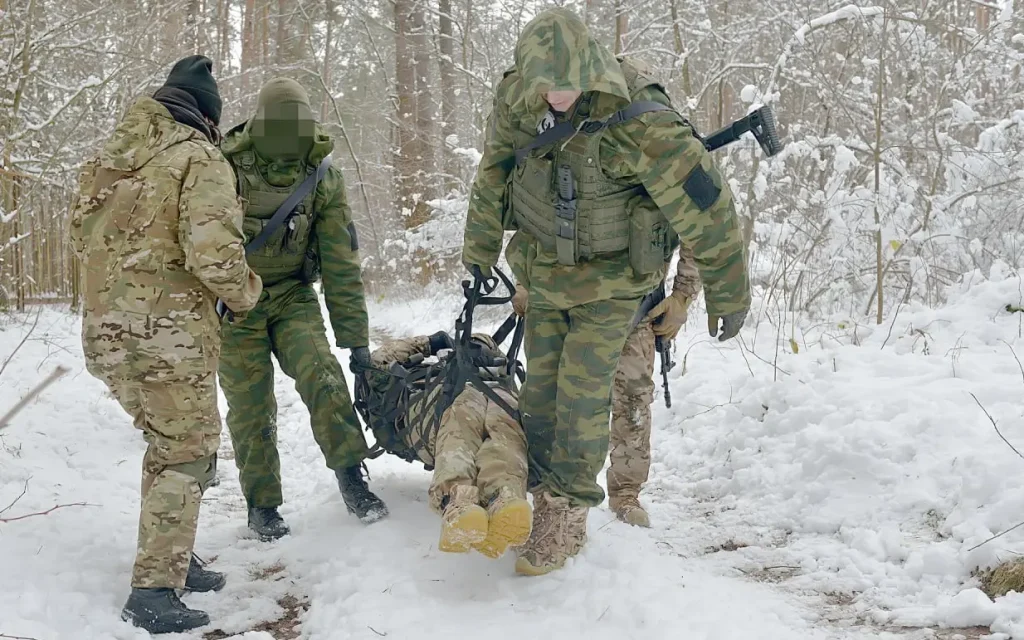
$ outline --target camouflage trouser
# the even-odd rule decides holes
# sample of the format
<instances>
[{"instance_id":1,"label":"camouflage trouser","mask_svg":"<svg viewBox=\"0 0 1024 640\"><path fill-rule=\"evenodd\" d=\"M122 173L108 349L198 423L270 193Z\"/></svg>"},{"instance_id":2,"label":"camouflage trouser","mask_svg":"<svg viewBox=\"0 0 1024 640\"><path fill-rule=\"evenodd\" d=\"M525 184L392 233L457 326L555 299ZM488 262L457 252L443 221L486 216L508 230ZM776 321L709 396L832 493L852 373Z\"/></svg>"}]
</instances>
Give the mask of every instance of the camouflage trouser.
<instances>
[{"instance_id":1,"label":"camouflage trouser","mask_svg":"<svg viewBox=\"0 0 1024 640\"><path fill-rule=\"evenodd\" d=\"M655 386L653 379L655 360L655 337L651 322L641 322L627 339L622 351L615 375L612 399L612 419L610 437L610 465L607 472L607 485L610 498L638 497L642 485L647 482L650 466L651 411Z\"/></svg>"},{"instance_id":2,"label":"camouflage trouser","mask_svg":"<svg viewBox=\"0 0 1024 640\"><path fill-rule=\"evenodd\" d=\"M317 295L312 287L295 281L287 281L265 288L257 306L243 319L223 325L219 372L221 384L228 403L227 419L243 494L249 507L276 507L283 503L279 455L276 444L277 405L274 393L274 369L270 354L276 357L284 373L295 380L295 387L309 412L314 437L325 457L327 466L335 470L359 464L366 456L367 448L360 424L353 408L341 365L330 349Z\"/></svg>"},{"instance_id":3,"label":"camouflage trouser","mask_svg":"<svg viewBox=\"0 0 1024 640\"><path fill-rule=\"evenodd\" d=\"M517 497L526 497L527 468L526 438L518 421L476 388L468 385L442 417L434 449L434 475L429 491L430 506L441 514L443 500L456 485L474 485L478 488L481 503L485 505L496 495L501 487L509 487ZM512 395L499 390L502 397L515 409L516 401Z\"/></svg>"},{"instance_id":4,"label":"camouflage trouser","mask_svg":"<svg viewBox=\"0 0 1024 640\"><path fill-rule=\"evenodd\" d=\"M527 311L524 343L528 361L527 378L520 394L520 409L529 447L531 488L547 490L555 496L569 497L573 506L596 506L604 500L604 492L596 481L608 453L609 436L608 419L612 383L620 355L639 303L635 300L606 300L579 306L566 311L545 309L532 306Z\"/></svg>"},{"instance_id":5,"label":"camouflage trouser","mask_svg":"<svg viewBox=\"0 0 1024 640\"><path fill-rule=\"evenodd\" d=\"M142 431L149 446L143 460L141 493L142 503L139 524L137 553L133 571L132 588L183 588L196 535L201 497L216 471L216 454L220 441L221 422L217 405L215 376L211 373L192 380L151 383L116 381L107 383L112 393L133 419L135 427Z\"/></svg>"}]
</instances>

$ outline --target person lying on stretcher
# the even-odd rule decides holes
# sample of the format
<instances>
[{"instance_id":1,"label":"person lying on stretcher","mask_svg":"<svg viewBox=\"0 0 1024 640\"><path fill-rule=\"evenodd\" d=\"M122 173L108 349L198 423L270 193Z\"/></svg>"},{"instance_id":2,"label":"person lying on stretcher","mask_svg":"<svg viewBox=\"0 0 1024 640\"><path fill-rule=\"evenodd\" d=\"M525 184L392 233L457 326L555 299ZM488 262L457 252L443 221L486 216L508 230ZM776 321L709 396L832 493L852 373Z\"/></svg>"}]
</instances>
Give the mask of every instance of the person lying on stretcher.
<instances>
[{"instance_id":1,"label":"person lying on stretcher","mask_svg":"<svg viewBox=\"0 0 1024 640\"><path fill-rule=\"evenodd\" d=\"M440 551L466 553L472 548L493 559L501 556L508 548L525 544L531 532L532 512L526 497L527 473L527 444L518 417L509 412L518 409L517 395L503 355L491 336L474 333L471 338L476 354L477 384L466 384L456 396L446 398L446 359L454 345L447 332L390 341L370 354L372 367L357 376L355 405L374 434L381 449L405 459L422 462L434 475L428 492L430 507L442 516Z\"/></svg>"}]
</instances>

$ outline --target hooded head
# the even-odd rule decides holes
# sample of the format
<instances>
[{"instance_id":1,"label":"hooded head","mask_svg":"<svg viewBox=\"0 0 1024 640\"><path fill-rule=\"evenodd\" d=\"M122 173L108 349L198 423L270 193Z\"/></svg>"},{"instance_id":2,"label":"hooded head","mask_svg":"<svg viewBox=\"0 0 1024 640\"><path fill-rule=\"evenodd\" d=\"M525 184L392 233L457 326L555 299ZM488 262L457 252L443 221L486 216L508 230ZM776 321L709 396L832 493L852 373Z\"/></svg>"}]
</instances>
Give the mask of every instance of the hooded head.
<instances>
[{"instance_id":1,"label":"hooded head","mask_svg":"<svg viewBox=\"0 0 1024 640\"><path fill-rule=\"evenodd\" d=\"M549 92L596 92L604 95L604 108L609 114L629 103L629 94L619 63L607 48L591 36L585 24L571 11L561 8L555 8L541 12L525 26L518 40L515 51L515 65L524 86L520 99L524 104L512 107L525 108L528 112L541 115L547 111L549 106L544 96ZM592 112L593 116L605 115Z\"/></svg>"},{"instance_id":2,"label":"hooded head","mask_svg":"<svg viewBox=\"0 0 1024 640\"><path fill-rule=\"evenodd\" d=\"M308 95L301 85L289 78L275 78L266 83L259 93L256 113L248 125L249 136L258 155L266 160L287 162L304 159L312 148L316 135L316 123L311 110Z\"/></svg>"}]
</instances>

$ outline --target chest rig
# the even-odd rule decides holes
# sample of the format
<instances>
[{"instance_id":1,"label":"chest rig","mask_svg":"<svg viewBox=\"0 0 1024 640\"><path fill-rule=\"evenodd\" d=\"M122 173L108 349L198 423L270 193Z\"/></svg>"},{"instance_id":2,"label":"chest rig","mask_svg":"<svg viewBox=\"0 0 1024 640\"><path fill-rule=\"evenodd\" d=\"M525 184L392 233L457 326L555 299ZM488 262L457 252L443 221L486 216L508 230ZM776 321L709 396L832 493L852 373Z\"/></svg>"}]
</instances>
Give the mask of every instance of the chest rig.
<instances>
[{"instance_id":1,"label":"chest rig","mask_svg":"<svg viewBox=\"0 0 1024 640\"><path fill-rule=\"evenodd\" d=\"M544 251L555 254L559 264L571 266L596 257L628 252L630 264L636 273L646 275L663 269L679 239L638 180L627 181L609 178L601 168L600 148L604 131L650 111L672 111L670 107L655 102L635 102L603 121L589 120L592 94L584 94L573 115L572 123L563 123L535 137L524 132L516 134L516 166L510 178L509 205L518 227L538 241ZM657 83L639 72L628 61L620 60L630 94Z\"/></svg>"},{"instance_id":2,"label":"chest rig","mask_svg":"<svg viewBox=\"0 0 1024 640\"><path fill-rule=\"evenodd\" d=\"M304 280L312 279L309 274L309 261L314 260L312 242L312 236L316 215L314 204L316 193L314 188L294 210L287 220L274 232L263 246L247 254L247 263L261 278L266 286L291 277L300 277ZM255 155L251 148L228 157L236 172L238 195L246 201L243 233L247 244L260 233L277 210L308 175L316 171L316 167L304 163L304 170L290 186L275 187L264 178L255 160Z\"/></svg>"}]
</instances>

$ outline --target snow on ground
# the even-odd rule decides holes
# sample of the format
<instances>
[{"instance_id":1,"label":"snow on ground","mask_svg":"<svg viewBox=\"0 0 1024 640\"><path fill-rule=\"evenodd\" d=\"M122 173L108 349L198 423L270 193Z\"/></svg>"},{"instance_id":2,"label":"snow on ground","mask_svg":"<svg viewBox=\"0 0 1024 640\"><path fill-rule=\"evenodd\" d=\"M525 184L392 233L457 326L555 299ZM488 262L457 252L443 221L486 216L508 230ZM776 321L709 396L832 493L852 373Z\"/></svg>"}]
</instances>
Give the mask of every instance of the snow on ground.
<instances>
[{"instance_id":1,"label":"snow on ground","mask_svg":"<svg viewBox=\"0 0 1024 640\"><path fill-rule=\"evenodd\" d=\"M936 632L913 627L990 626L993 640L1024 636L1024 596L1012 594L993 603L974 589L971 571L1024 551L1024 527L971 552L970 548L1024 520L1024 462L1002 441L970 393L974 393L1009 441L1024 450L1024 376L1010 349L1024 358L1023 314L1004 311L1005 304L1021 305L1021 280L976 277L942 309L906 308L880 326L818 326L796 335L796 354L765 321L743 333L746 349L708 339L699 310L678 342L677 359L687 362L672 373L673 408L656 401L653 475L645 494L656 527L649 532L620 525L606 508L591 510L589 547L566 570L541 579L515 577L510 555L496 561L437 552L438 520L425 503L428 474L411 464L385 457L370 462L371 484L390 505L392 517L367 528L348 515L307 427L308 416L287 378L278 375L279 433L286 501L282 511L294 534L273 545L246 537L244 508L227 438L222 446L221 483L206 494L197 551L230 577L221 593L188 595L186 601L211 613L207 638L296 638L268 621L297 613L303 639L505 637L720 639L932 638ZM0 508L8 519L69 504L48 514L0 524L0 633L39 640L147 637L117 617L128 590L138 506L139 465L144 444L114 400L82 367L76 319L47 309L35 331L0 376L0 412L59 364L72 370L0 432ZM459 302L457 293L370 307L377 336L450 329ZM23 337L28 325L12 322L0 326L0 367ZM482 324L501 320L496 310Z\"/></svg>"}]
</instances>

